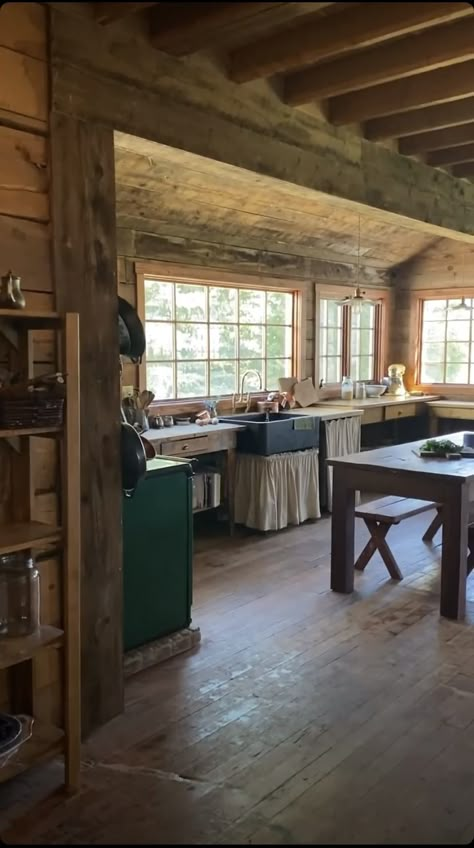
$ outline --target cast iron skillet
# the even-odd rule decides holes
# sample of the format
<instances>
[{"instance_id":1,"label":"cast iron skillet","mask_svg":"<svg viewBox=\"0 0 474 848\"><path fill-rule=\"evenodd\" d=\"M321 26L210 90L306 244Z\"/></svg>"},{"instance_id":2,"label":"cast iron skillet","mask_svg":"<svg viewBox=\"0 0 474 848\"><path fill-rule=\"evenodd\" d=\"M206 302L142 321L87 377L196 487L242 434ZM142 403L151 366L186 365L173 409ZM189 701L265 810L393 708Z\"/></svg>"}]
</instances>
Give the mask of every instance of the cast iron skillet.
<instances>
[{"instance_id":1,"label":"cast iron skillet","mask_svg":"<svg viewBox=\"0 0 474 848\"><path fill-rule=\"evenodd\" d=\"M140 436L133 426L126 422L122 421L121 430L121 453L122 475L122 487L126 497L132 497L138 484L144 477L147 469L145 448Z\"/></svg>"},{"instance_id":2,"label":"cast iron skillet","mask_svg":"<svg viewBox=\"0 0 474 848\"><path fill-rule=\"evenodd\" d=\"M120 354L128 357L135 362L139 362L144 354L146 345L144 329L141 321L135 309L124 299L118 296L119 314L118 318L119 326L119 332Z\"/></svg>"}]
</instances>

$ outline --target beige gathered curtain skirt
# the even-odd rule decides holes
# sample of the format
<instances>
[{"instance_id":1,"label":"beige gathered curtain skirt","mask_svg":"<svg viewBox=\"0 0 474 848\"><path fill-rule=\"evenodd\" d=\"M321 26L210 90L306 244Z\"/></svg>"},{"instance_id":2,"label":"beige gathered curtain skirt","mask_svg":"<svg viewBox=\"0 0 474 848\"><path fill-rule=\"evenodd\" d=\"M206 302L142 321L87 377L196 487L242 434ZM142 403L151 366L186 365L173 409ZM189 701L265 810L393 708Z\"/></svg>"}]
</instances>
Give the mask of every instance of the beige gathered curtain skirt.
<instances>
[{"instance_id":1,"label":"beige gathered curtain skirt","mask_svg":"<svg viewBox=\"0 0 474 848\"><path fill-rule=\"evenodd\" d=\"M307 520L321 518L319 492L319 453L317 449L285 453L265 457L251 454L237 454L235 481L235 521L250 528L264 531L279 530L291 525L297 525Z\"/></svg>"},{"instance_id":2,"label":"beige gathered curtain skirt","mask_svg":"<svg viewBox=\"0 0 474 848\"><path fill-rule=\"evenodd\" d=\"M325 422L326 445L326 457L333 458L359 452L361 441L361 416L356 416L331 420ZM327 509L332 512L333 481L333 468L328 466L327 469Z\"/></svg>"}]
</instances>

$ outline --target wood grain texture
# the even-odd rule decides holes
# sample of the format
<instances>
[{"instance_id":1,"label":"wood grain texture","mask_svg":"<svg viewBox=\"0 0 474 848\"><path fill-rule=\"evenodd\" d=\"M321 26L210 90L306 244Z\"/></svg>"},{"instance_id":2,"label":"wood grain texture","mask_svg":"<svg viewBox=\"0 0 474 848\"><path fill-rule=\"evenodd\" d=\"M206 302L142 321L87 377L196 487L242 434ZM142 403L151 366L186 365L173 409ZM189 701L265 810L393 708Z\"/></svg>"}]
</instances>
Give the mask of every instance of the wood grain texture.
<instances>
[{"instance_id":1,"label":"wood grain texture","mask_svg":"<svg viewBox=\"0 0 474 848\"><path fill-rule=\"evenodd\" d=\"M231 54L231 75L234 80L242 82L313 63L350 50L356 45L362 47L409 32L417 31L425 26L469 14L468 4L433 3L428 6L422 3L399 4L377 3L377 7L366 4L350 4L349 10L330 17L323 21L310 17L289 32L279 32L242 47Z\"/></svg>"},{"instance_id":2,"label":"wood grain texture","mask_svg":"<svg viewBox=\"0 0 474 848\"><path fill-rule=\"evenodd\" d=\"M462 145L470 142L474 142L474 119L472 122L453 127L446 128L429 132L421 133L399 140L399 148L400 152L406 155L410 155Z\"/></svg>"},{"instance_id":3,"label":"wood grain texture","mask_svg":"<svg viewBox=\"0 0 474 848\"><path fill-rule=\"evenodd\" d=\"M474 58L474 13L470 18L457 21L443 27L438 27L365 50L296 72L287 76L284 82L286 102L296 105L355 91L395 79L409 76L418 72L430 70Z\"/></svg>"},{"instance_id":4,"label":"wood grain texture","mask_svg":"<svg viewBox=\"0 0 474 848\"><path fill-rule=\"evenodd\" d=\"M358 209L358 203L375 207L379 219L394 221L393 213L404 216L411 226L439 235L439 226L472 234L474 217L474 192L448 175L441 175L426 167L343 131L337 130L311 116L286 108L270 88L245 91L227 80L218 67L203 59L178 61L150 49L137 37L136 42L128 33L114 34L113 47L105 27L97 32L84 21L71 23L67 16L54 11L52 22L53 95L54 109L174 147L291 183L300 190L309 189L329 195L340 207ZM465 202L459 203L460 192Z\"/></svg>"},{"instance_id":5,"label":"wood grain texture","mask_svg":"<svg viewBox=\"0 0 474 848\"><path fill-rule=\"evenodd\" d=\"M3 4L0 10L0 45L27 56L45 61L47 60L47 46L46 25L47 11L44 4L36 3L26 3L8 2Z\"/></svg>"},{"instance_id":6,"label":"wood grain texture","mask_svg":"<svg viewBox=\"0 0 474 848\"><path fill-rule=\"evenodd\" d=\"M48 69L45 61L18 53L11 49L0 46L0 77L9 81L8 86L4 85L0 92L0 108L12 113L16 113L41 121L46 126L48 111L48 88L47 83Z\"/></svg>"},{"instance_id":7,"label":"wood grain texture","mask_svg":"<svg viewBox=\"0 0 474 848\"><path fill-rule=\"evenodd\" d=\"M49 209L46 140L40 136L0 126L0 214L42 221L49 220Z\"/></svg>"},{"instance_id":8,"label":"wood grain texture","mask_svg":"<svg viewBox=\"0 0 474 848\"><path fill-rule=\"evenodd\" d=\"M114 200L113 138L111 131L85 124L72 118L55 114L52 119L51 132L52 153L55 164L52 199L56 288L58 309L79 312L83 331L81 341L81 541L83 553L82 580L82 706L84 730L86 734L121 711L123 703L122 680L122 627L120 422L113 412L120 405L118 355L117 295Z\"/></svg>"},{"instance_id":9,"label":"wood grain texture","mask_svg":"<svg viewBox=\"0 0 474 848\"><path fill-rule=\"evenodd\" d=\"M51 292L53 288L51 269L50 246L50 239L48 227L45 223L36 222L0 214L0 253L6 269L10 268L22 278L22 290L34 292Z\"/></svg>"},{"instance_id":10,"label":"wood grain texture","mask_svg":"<svg viewBox=\"0 0 474 848\"><path fill-rule=\"evenodd\" d=\"M474 59L459 64L423 73L414 74L410 77L396 80L334 97L329 101L328 114L330 121L337 125L350 124L381 116L389 115L412 108L424 107L445 101L454 100L471 95L474 88Z\"/></svg>"},{"instance_id":11,"label":"wood grain texture","mask_svg":"<svg viewBox=\"0 0 474 848\"><path fill-rule=\"evenodd\" d=\"M127 680L127 712L103 729L85 746L82 790L65 804L62 796L33 808L32 800L46 795L47 774L43 772L28 784L28 794L18 784L3 792L2 823L19 819L5 841L11 844L116 844L126 839L131 844L307 845L364 844L469 844L474 827L471 793L465 779L471 768L474 727L472 722L474 578L468 579L468 625L439 620L439 546L428 546L420 539L430 519L427 513L391 530L391 547L404 572L404 581L392 584L378 555L356 580L357 592L348 598L329 591L330 518L267 538L237 530L234 540L212 526L201 525L196 536L193 619L204 635L201 647ZM369 535L358 521L355 550L361 550Z\"/></svg>"},{"instance_id":12,"label":"wood grain texture","mask_svg":"<svg viewBox=\"0 0 474 848\"><path fill-rule=\"evenodd\" d=\"M403 137L430 130L440 129L446 127L459 125L473 120L474 112L474 97L465 97L461 99L436 105L404 112L367 121L364 125L364 135L371 140L379 140L394 137Z\"/></svg>"}]
</instances>

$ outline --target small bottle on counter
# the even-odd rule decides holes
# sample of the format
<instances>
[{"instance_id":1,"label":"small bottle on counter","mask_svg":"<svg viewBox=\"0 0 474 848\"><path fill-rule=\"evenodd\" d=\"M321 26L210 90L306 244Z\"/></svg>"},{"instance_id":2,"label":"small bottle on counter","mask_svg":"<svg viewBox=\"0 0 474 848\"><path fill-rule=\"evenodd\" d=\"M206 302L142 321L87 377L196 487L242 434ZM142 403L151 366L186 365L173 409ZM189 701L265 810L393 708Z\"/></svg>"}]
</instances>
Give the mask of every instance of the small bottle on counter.
<instances>
[{"instance_id":1,"label":"small bottle on counter","mask_svg":"<svg viewBox=\"0 0 474 848\"><path fill-rule=\"evenodd\" d=\"M353 383L352 379L348 376L343 376L341 387L341 399L348 401L353 399Z\"/></svg>"}]
</instances>

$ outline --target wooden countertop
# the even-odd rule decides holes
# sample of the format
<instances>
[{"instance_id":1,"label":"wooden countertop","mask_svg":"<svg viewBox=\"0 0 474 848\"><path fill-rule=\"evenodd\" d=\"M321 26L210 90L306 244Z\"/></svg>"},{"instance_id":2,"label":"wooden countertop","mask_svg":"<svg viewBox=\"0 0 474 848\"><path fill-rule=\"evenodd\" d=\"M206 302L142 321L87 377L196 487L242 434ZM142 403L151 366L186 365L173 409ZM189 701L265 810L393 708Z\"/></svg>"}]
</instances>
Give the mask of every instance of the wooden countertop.
<instances>
[{"instance_id":1,"label":"wooden countertop","mask_svg":"<svg viewBox=\"0 0 474 848\"><path fill-rule=\"evenodd\" d=\"M226 432L241 430L245 423L238 424L219 423L215 425L199 425L195 424L181 425L176 425L159 429L148 429L141 434L151 442L155 442L171 441L175 439L180 439L193 438L198 436L209 435L226 431Z\"/></svg>"},{"instance_id":2,"label":"wooden countertop","mask_svg":"<svg viewBox=\"0 0 474 848\"><path fill-rule=\"evenodd\" d=\"M384 407L394 405L419 403L422 402L426 403L440 400L440 396L433 395L415 396L408 395L404 397L383 396L378 398L370 398L348 401L336 399L332 399L327 402L328 406L343 406L347 408L357 408L361 410Z\"/></svg>"},{"instance_id":3,"label":"wooden countertop","mask_svg":"<svg viewBox=\"0 0 474 848\"><path fill-rule=\"evenodd\" d=\"M470 409L474 409L474 401L467 401L445 400L439 400L431 401L427 404L431 407L452 408Z\"/></svg>"},{"instance_id":4,"label":"wooden countertop","mask_svg":"<svg viewBox=\"0 0 474 848\"><path fill-rule=\"evenodd\" d=\"M319 405L304 408L292 409L290 413L295 413L299 415L310 415L319 417L323 420L335 419L349 417L361 416L363 413L363 408L344 408L341 406L332 406L331 402L326 403L324 402Z\"/></svg>"}]
</instances>

